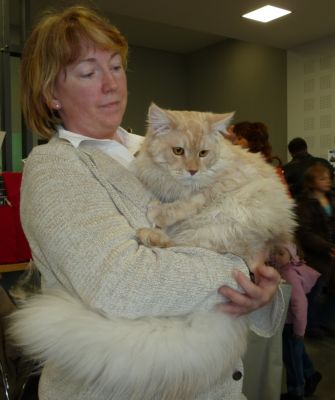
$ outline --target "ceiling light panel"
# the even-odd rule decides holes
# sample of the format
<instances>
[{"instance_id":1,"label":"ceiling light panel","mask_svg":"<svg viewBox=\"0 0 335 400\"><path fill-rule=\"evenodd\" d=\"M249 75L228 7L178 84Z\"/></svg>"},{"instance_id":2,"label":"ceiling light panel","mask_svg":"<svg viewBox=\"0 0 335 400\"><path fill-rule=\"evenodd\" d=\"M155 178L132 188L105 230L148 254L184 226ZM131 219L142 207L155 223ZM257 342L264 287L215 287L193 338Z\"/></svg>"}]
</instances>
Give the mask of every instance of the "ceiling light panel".
<instances>
[{"instance_id":1,"label":"ceiling light panel","mask_svg":"<svg viewBox=\"0 0 335 400\"><path fill-rule=\"evenodd\" d=\"M264 6L258 9L243 15L244 18L252 19L258 21L265 23L281 17L291 13L291 11L284 9L276 7L269 5Z\"/></svg>"}]
</instances>

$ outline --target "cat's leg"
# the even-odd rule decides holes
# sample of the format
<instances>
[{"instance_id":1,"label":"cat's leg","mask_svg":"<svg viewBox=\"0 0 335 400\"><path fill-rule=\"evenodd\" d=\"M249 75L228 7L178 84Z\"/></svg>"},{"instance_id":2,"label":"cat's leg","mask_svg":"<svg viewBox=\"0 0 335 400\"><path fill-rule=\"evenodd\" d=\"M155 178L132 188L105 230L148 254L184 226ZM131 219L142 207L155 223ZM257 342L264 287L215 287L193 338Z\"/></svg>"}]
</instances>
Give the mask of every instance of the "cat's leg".
<instances>
[{"instance_id":1,"label":"cat's leg","mask_svg":"<svg viewBox=\"0 0 335 400\"><path fill-rule=\"evenodd\" d=\"M159 203L156 201L149 204L147 216L150 222L161 228L173 225L178 222L184 220L193 216L197 214L204 206L206 202L206 197L203 193L199 193L192 196L186 200L178 200L174 202L170 203Z\"/></svg>"},{"instance_id":2,"label":"cat's leg","mask_svg":"<svg viewBox=\"0 0 335 400\"><path fill-rule=\"evenodd\" d=\"M141 228L137 230L137 236L140 242L149 247L160 247L162 248L171 247L174 245L172 241L168 235L163 231L161 229L153 228Z\"/></svg>"}]
</instances>

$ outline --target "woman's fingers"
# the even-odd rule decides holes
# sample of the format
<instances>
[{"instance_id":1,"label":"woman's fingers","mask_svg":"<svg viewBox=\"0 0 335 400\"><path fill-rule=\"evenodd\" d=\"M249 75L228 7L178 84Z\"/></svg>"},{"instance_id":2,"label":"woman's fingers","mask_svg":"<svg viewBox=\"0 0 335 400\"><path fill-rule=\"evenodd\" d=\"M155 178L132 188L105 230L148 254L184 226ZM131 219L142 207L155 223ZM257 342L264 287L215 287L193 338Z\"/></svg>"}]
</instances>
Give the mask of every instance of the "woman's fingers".
<instances>
[{"instance_id":1,"label":"woman's fingers","mask_svg":"<svg viewBox=\"0 0 335 400\"><path fill-rule=\"evenodd\" d=\"M278 288L280 280L280 276L276 270L270 267L264 265L257 267L256 271L257 279L257 284L253 283L249 278L239 271L234 271L234 277L236 281L242 289L242 293L236 290L226 286L220 287L218 292L228 299L228 303L223 303L217 306L219 310L237 316L249 313L263 306L271 301Z\"/></svg>"}]
</instances>

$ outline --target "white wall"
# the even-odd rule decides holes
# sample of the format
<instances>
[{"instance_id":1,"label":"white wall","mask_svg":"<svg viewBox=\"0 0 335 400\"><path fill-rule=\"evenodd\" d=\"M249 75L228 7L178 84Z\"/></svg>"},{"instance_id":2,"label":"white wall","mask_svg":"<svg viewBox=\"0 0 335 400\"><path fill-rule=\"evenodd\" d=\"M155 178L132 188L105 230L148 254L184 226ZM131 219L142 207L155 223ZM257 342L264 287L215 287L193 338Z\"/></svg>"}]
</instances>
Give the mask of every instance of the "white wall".
<instances>
[{"instance_id":1,"label":"white wall","mask_svg":"<svg viewBox=\"0 0 335 400\"><path fill-rule=\"evenodd\" d=\"M335 37L331 37L323 40L316 41L306 45L295 48L287 52L287 73L288 117L288 141L293 138L299 136L304 138L308 144L309 152L314 155L327 158L328 149L335 148L335 43Z\"/></svg>"}]
</instances>

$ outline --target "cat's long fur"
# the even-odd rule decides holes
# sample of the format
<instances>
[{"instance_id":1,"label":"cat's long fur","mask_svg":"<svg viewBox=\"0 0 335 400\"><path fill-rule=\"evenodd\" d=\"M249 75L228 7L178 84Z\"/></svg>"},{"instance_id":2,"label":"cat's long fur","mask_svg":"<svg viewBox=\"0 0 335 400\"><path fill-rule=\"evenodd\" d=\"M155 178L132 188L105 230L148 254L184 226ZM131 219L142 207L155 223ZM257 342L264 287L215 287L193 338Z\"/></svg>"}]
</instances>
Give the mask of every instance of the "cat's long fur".
<instances>
[{"instance_id":1,"label":"cat's long fur","mask_svg":"<svg viewBox=\"0 0 335 400\"><path fill-rule=\"evenodd\" d=\"M241 256L249 263L256 260L259 254L267 248L271 243L289 239L296 224L293 215L294 202L288 195L287 189L273 167L267 163L260 154L253 154L242 148L231 144L222 134L231 120L232 114L216 114L201 112L164 110L152 103L148 116L148 130L143 144L134 164L134 170L139 178L164 204L152 205L148 214L153 223L163 228L165 231L145 229L139 231L140 239L146 244L166 246L177 245L199 246L209 248L219 252L231 252ZM178 155L174 154L176 148L185 154Z\"/></svg>"},{"instance_id":2,"label":"cat's long fur","mask_svg":"<svg viewBox=\"0 0 335 400\"><path fill-rule=\"evenodd\" d=\"M208 390L223 380L226 374L231 374L246 346L246 325L244 321L221 313L211 312L199 312L180 317L140 318L134 320L118 317L106 316L91 308L80 300L62 290L49 290L30 299L24 307L11 316L11 327L9 334L23 349L26 354L42 363L46 362L65 371L70 382L78 381L97 398L108 399L147 400L193 400L197 393Z\"/></svg>"}]
</instances>

